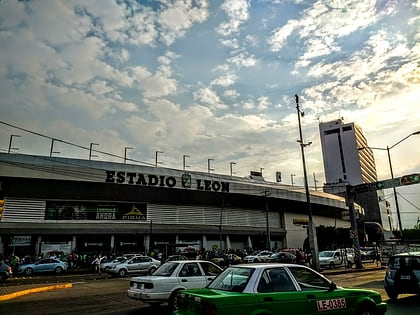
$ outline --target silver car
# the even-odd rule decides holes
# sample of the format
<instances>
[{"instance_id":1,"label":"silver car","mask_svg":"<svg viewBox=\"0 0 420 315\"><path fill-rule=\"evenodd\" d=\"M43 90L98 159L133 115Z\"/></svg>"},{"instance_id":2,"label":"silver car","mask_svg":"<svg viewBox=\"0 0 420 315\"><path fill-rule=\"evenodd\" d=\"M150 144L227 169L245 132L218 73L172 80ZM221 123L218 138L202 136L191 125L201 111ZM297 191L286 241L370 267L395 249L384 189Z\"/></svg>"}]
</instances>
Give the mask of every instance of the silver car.
<instances>
[{"instance_id":1,"label":"silver car","mask_svg":"<svg viewBox=\"0 0 420 315\"><path fill-rule=\"evenodd\" d=\"M113 265L105 271L110 275L115 276L123 277L129 274L151 274L161 265L160 261L148 256L134 256L120 263Z\"/></svg>"}]
</instances>

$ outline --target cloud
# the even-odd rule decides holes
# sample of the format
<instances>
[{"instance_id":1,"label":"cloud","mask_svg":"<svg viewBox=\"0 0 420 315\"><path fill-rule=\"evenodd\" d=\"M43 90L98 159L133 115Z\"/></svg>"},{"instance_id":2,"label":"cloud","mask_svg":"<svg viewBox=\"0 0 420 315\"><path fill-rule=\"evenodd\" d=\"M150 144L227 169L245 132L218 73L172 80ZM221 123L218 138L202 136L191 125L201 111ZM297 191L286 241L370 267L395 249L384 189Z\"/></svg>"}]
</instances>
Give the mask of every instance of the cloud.
<instances>
[{"instance_id":1,"label":"cloud","mask_svg":"<svg viewBox=\"0 0 420 315\"><path fill-rule=\"evenodd\" d=\"M209 87L203 87L194 93L194 100L197 102L207 105L212 109L226 109L227 107L222 101L215 91L213 90Z\"/></svg>"},{"instance_id":2,"label":"cloud","mask_svg":"<svg viewBox=\"0 0 420 315\"><path fill-rule=\"evenodd\" d=\"M217 27L216 31L223 36L227 36L232 35L238 32L240 27L244 22L248 20L249 16L249 9L250 5L248 1L244 0L226 0L220 8L226 13L229 19L227 22L222 23Z\"/></svg>"}]
</instances>

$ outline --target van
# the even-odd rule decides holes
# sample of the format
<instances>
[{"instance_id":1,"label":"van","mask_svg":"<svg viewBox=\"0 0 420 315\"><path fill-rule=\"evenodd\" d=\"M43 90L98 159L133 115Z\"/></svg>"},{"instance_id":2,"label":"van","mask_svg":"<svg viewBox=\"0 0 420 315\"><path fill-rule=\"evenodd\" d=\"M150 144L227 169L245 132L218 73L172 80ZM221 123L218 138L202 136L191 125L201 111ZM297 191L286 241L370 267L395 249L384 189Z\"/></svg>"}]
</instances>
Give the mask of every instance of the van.
<instances>
[{"instance_id":1,"label":"van","mask_svg":"<svg viewBox=\"0 0 420 315\"><path fill-rule=\"evenodd\" d=\"M331 250L323 251L319 252L319 263L321 268L328 268L333 269L338 266L345 266L351 268L354 262L354 258L351 254L347 254L347 251L343 249L339 249L337 250Z\"/></svg>"}]
</instances>

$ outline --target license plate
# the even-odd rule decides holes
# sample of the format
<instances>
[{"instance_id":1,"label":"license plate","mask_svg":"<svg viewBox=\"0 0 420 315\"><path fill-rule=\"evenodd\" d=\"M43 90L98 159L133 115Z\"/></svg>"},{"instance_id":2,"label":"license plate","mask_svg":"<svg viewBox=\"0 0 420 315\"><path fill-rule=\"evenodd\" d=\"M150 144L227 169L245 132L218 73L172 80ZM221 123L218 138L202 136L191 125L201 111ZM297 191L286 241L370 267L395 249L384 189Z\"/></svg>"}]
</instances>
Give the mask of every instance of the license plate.
<instances>
[{"instance_id":1,"label":"license plate","mask_svg":"<svg viewBox=\"0 0 420 315\"><path fill-rule=\"evenodd\" d=\"M345 309L346 307L346 302L345 298L337 298L339 299L320 300L316 302L317 304L317 310L320 311L324 311L340 309Z\"/></svg>"},{"instance_id":2,"label":"license plate","mask_svg":"<svg viewBox=\"0 0 420 315\"><path fill-rule=\"evenodd\" d=\"M411 276L409 275L401 275L400 279L401 277L401 280L410 280L411 278Z\"/></svg>"}]
</instances>

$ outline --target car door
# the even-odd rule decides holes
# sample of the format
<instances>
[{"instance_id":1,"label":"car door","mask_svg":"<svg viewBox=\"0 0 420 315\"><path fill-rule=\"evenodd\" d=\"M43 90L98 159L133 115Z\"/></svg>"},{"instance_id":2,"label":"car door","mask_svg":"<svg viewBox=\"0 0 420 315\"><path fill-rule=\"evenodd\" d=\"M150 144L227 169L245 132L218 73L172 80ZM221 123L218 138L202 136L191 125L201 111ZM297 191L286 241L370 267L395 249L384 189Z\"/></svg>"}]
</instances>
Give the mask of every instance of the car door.
<instances>
[{"instance_id":1,"label":"car door","mask_svg":"<svg viewBox=\"0 0 420 315\"><path fill-rule=\"evenodd\" d=\"M52 259L47 258L47 259L40 260L37 265L35 265L34 271L37 272L45 272L50 271L52 263Z\"/></svg>"},{"instance_id":2,"label":"car door","mask_svg":"<svg viewBox=\"0 0 420 315\"><path fill-rule=\"evenodd\" d=\"M350 306L354 304L339 290L330 290L330 282L318 274L307 268L289 267L290 270L301 288L306 307L303 314L318 314L321 312L326 312L329 314L352 314L352 310L349 310Z\"/></svg>"},{"instance_id":3,"label":"car door","mask_svg":"<svg viewBox=\"0 0 420 315\"><path fill-rule=\"evenodd\" d=\"M206 284L206 285L210 283L221 271L221 269L213 264L209 262L204 262L204 261L199 263L204 273Z\"/></svg>"},{"instance_id":4,"label":"car door","mask_svg":"<svg viewBox=\"0 0 420 315\"><path fill-rule=\"evenodd\" d=\"M136 257L134 257L129 260L126 265L127 267L127 271L130 273L137 273L141 271L141 269L142 257L140 256Z\"/></svg>"},{"instance_id":5,"label":"car door","mask_svg":"<svg viewBox=\"0 0 420 315\"><path fill-rule=\"evenodd\" d=\"M258 308L268 310L273 314L305 314L305 304L306 300L301 291L298 290L290 277L287 273L284 268L278 267L267 269L262 273L257 286L257 293L259 304Z\"/></svg>"},{"instance_id":6,"label":"car door","mask_svg":"<svg viewBox=\"0 0 420 315\"><path fill-rule=\"evenodd\" d=\"M181 285L186 288L188 289L193 288L203 288L207 285L207 281L206 278L202 272L198 262L191 262L187 263L184 263L184 264L180 271L178 275L178 279Z\"/></svg>"}]
</instances>

